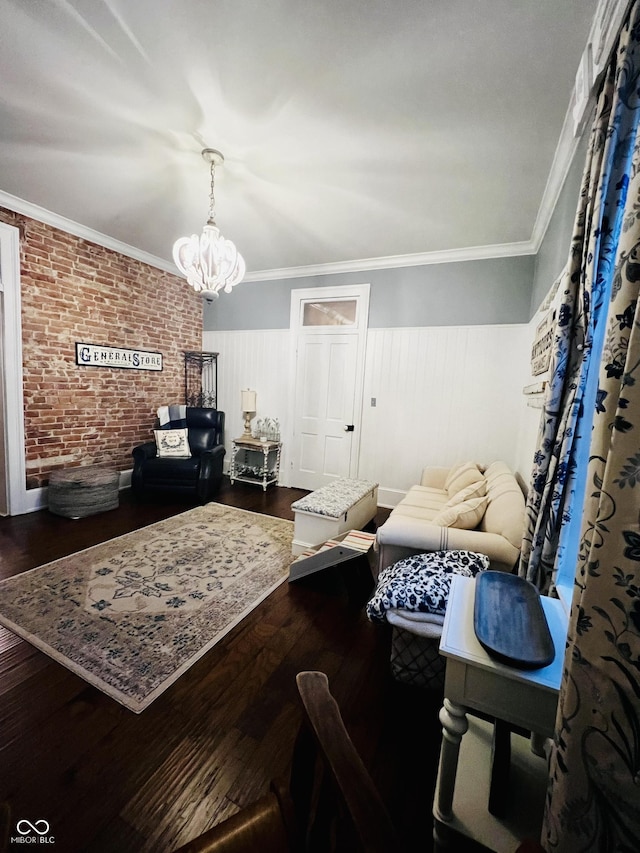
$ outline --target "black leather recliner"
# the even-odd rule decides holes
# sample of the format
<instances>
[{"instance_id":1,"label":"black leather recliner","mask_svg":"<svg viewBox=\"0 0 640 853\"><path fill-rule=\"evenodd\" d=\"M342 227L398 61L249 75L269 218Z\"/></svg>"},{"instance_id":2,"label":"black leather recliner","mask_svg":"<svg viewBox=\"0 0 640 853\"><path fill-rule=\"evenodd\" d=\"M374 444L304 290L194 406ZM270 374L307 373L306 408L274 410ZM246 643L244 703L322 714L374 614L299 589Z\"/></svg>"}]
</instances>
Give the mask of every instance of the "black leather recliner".
<instances>
[{"instance_id":1,"label":"black leather recliner","mask_svg":"<svg viewBox=\"0 0 640 853\"><path fill-rule=\"evenodd\" d=\"M158 456L155 442L148 442L134 448L132 452L134 463L131 483L134 494L141 497L152 493L176 492L197 497L202 502L209 501L221 484L224 454L224 413L212 408L186 407L186 424L175 424L175 427L187 425L191 458L167 458Z\"/></svg>"}]
</instances>

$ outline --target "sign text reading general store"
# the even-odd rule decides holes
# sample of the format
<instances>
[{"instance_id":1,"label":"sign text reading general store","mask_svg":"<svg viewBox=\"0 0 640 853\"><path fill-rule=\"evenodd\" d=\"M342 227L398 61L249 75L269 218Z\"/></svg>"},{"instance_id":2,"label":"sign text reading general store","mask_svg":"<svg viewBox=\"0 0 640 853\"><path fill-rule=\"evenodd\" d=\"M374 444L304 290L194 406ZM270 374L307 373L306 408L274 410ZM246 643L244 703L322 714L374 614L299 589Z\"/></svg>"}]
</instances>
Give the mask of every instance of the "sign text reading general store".
<instances>
[{"instance_id":1,"label":"sign text reading general store","mask_svg":"<svg viewBox=\"0 0 640 853\"><path fill-rule=\"evenodd\" d=\"M152 352L135 349L122 348L103 346L76 342L76 364L83 366L122 368L161 371L162 367L162 354L158 352Z\"/></svg>"}]
</instances>

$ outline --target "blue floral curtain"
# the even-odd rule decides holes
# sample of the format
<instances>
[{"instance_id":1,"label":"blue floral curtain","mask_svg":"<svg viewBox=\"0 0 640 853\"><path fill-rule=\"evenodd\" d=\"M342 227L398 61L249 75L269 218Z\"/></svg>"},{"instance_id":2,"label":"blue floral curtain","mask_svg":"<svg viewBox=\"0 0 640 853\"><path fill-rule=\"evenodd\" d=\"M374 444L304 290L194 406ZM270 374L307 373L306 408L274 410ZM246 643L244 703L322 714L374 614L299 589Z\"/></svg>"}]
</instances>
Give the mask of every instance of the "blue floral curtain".
<instances>
[{"instance_id":1,"label":"blue floral curtain","mask_svg":"<svg viewBox=\"0 0 640 853\"><path fill-rule=\"evenodd\" d=\"M626 38L609 69L598 101L582 183L569 258L561 283L562 297L557 316L549 382L546 391L526 508L526 522L518 574L531 581L544 593L553 594L561 556L575 561L575 549L566 548L566 537L570 535L572 514L580 520L584 483L584 467L578 464L582 447L590 440L592 420L597 400L597 385L593 372L599 366L604 335L603 328L611 292L616 251L624 218L636 130L640 116L637 97L638 77L627 50L629 39L635 45L635 38L627 27Z\"/></svg>"},{"instance_id":2,"label":"blue floral curtain","mask_svg":"<svg viewBox=\"0 0 640 853\"><path fill-rule=\"evenodd\" d=\"M577 552L574 556L575 579L554 739L550 754L549 784L541 842L548 853L637 853L640 849L640 132L637 125L640 108L640 0L634 0L598 104L592 148L600 144L605 151L611 140L628 151L629 157L612 152L612 169L607 175L617 191L609 196L608 213L601 219L602 244L609 246L608 263L616 256L608 290L610 296L601 310L602 353L597 363L593 410L583 418L589 425L581 440L589 443L584 500L578 503L582 513ZM621 228L613 224L613 213Z\"/></svg>"},{"instance_id":3,"label":"blue floral curtain","mask_svg":"<svg viewBox=\"0 0 640 853\"><path fill-rule=\"evenodd\" d=\"M638 138L629 196L630 204L620 245L599 379L597 411L595 415L578 561L555 735L550 758L550 780L543 835L544 849L558 853L640 851L640 150ZM640 69L639 45L633 44L633 62Z\"/></svg>"}]
</instances>

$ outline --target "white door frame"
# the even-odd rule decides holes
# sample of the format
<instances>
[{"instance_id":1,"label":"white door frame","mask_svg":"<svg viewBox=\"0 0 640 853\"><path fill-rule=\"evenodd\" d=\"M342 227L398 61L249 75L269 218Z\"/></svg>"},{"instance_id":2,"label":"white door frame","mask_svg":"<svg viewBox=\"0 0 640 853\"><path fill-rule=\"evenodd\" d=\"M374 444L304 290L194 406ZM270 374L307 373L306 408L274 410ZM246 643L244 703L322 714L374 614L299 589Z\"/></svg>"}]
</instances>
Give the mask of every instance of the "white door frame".
<instances>
[{"instance_id":1,"label":"white door frame","mask_svg":"<svg viewBox=\"0 0 640 853\"><path fill-rule=\"evenodd\" d=\"M17 515L30 510L26 486L25 440L24 417L22 341L21 312L20 251L19 231L16 227L0 223L0 288L3 292L3 347L5 429L4 438L6 461L8 515Z\"/></svg>"},{"instance_id":2,"label":"white door frame","mask_svg":"<svg viewBox=\"0 0 640 853\"><path fill-rule=\"evenodd\" d=\"M297 289L291 290L290 313L290 375L289 386L292 390L289 403L289 440L291 449L287 485L291 484L293 472L297 463L295 410L296 411L296 377L298 342L300 335L313 333L309 327L303 331L302 322L302 305L308 300L323 301L342 299L357 299L358 303L354 332L358 337L356 368L356 380L354 398L354 415L355 427L352 440L352 450L349 477L358 478L362 422L364 383L364 375L369 309L370 284L366 284ZM320 326L315 328L318 333L325 333L333 328L345 332L345 327Z\"/></svg>"}]
</instances>

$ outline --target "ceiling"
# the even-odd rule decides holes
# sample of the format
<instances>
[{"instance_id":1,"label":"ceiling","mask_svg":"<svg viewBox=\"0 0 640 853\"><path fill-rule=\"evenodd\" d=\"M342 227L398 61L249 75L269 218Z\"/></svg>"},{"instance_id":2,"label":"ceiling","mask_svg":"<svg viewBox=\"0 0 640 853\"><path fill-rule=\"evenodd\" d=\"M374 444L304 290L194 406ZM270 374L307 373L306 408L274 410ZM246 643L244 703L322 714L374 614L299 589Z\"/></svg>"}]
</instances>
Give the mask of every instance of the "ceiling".
<instances>
[{"instance_id":1,"label":"ceiling","mask_svg":"<svg viewBox=\"0 0 640 853\"><path fill-rule=\"evenodd\" d=\"M475 247L496 255L531 245L582 52L598 0L91 0L2 0L0 14L0 205L76 223L96 241L171 269L171 248L176 238L199 231L207 218L210 172L200 153L205 146L221 150L226 161L216 172L217 223L225 237L234 241L246 260L249 278L342 268L417 263L432 253L453 253Z\"/></svg>"}]
</instances>

